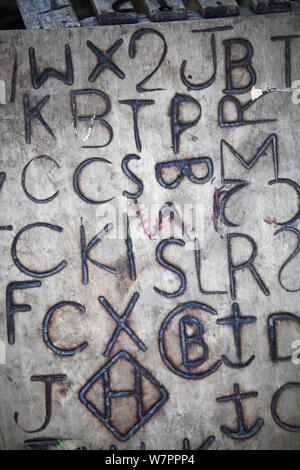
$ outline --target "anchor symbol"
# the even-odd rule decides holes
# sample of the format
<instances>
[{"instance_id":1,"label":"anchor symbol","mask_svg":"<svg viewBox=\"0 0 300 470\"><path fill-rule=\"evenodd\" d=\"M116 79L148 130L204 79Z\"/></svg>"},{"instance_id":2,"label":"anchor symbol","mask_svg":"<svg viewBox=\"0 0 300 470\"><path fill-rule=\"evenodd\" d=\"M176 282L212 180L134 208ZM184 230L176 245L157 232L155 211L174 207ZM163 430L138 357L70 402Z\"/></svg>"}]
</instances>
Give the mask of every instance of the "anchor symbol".
<instances>
[{"instance_id":1,"label":"anchor symbol","mask_svg":"<svg viewBox=\"0 0 300 470\"><path fill-rule=\"evenodd\" d=\"M237 439L242 440L248 439L256 434L264 424L264 420L260 417L253 426L249 428L245 424L242 405L242 400L258 397L258 392L241 393L239 388L239 384L234 384L234 394L217 398L217 402L222 403L231 401L235 402L236 411L237 413L238 429L233 430L224 426L220 427L221 431L233 439Z\"/></svg>"}]
</instances>

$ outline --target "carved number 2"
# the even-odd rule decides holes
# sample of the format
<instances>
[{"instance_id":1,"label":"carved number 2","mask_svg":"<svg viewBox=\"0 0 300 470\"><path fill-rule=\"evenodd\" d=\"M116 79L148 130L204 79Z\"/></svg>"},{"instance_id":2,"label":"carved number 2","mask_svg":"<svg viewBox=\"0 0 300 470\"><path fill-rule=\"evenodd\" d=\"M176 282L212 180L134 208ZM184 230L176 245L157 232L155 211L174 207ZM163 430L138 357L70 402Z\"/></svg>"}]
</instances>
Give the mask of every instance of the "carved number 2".
<instances>
[{"instance_id":1,"label":"carved number 2","mask_svg":"<svg viewBox=\"0 0 300 470\"><path fill-rule=\"evenodd\" d=\"M166 56L167 52L167 45L164 36L159 32L153 29L148 28L144 28L134 32L130 40L129 47L129 57L133 59L136 55L137 51L136 43L143 35L148 33L150 34L154 34L161 38L164 44L164 49L160 59L159 63L153 71L140 82L136 86L137 91L140 93L156 91L162 90L162 88L148 89L142 88L145 84L157 71L162 64Z\"/></svg>"}]
</instances>

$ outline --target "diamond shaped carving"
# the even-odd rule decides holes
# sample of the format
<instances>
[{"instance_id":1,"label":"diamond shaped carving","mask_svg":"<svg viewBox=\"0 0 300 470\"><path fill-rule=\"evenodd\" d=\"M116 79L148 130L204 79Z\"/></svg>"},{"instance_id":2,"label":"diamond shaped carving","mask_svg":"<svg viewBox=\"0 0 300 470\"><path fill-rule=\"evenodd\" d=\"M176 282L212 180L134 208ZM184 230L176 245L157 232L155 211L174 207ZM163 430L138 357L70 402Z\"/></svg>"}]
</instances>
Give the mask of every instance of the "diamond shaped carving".
<instances>
[{"instance_id":1,"label":"diamond shaped carving","mask_svg":"<svg viewBox=\"0 0 300 470\"><path fill-rule=\"evenodd\" d=\"M123 350L118 353L103 366L96 374L92 376L79 392L79 399L96 418L109 429L118 440L123 441L127 440L145 424L168 399L168 392L151 374L126 351ZM134 380L134 387L128 390L111 390L111 384L113 379L112 374L116 372L115 364L124 364L124 360L128 362L132 369ZM130 399L130 411L133 423L125 430L123 429L114 422L112 416L116 416L121 409L117 409L113 410L114 404L120 398L124 400L124 398ZM101 391L103 406L97 406L94 401L89 398L89 393L95 385L101 385ZM155 391L155 400L149 404L149 391L147 397L148 405L146 401L145 384ZM135 411L132 407L133 398L136 404Z\"/></svg>"}]
</instances>

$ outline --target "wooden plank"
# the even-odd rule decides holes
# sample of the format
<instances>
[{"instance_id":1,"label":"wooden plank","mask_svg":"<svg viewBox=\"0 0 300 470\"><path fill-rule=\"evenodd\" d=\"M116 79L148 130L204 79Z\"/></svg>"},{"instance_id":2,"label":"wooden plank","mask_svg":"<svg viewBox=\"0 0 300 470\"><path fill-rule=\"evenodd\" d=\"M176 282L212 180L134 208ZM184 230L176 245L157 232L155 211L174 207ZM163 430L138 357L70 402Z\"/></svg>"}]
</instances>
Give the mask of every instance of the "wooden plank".
<instances>
[{"instance_id":1,"label":"wooden plank","mask_svg":"<svg viewBox=\"0 0 300 470\"><path fill-rule=\"evenodd\" d=\"M215 18L235 16L239 15L239 6L235 0L196 0L197 4L198 4L201 15L206 18Z\"/></svg>"},{"instance_id":2,"label":"wooden plank","mask_svg":"<svg viewBox=\"0 0 300 470\"><path fill-rule=\"evenodd\" d=\"M116 1L108 0L90 0L91 3L100 24L110 25L117 24L125 24L136 23L138 19L137 13L134 6L130 0L120 0Z\"/></svg>"},{"instance_id":3,"label":"wooden plank","mask_svg":"<svg viewBox=\"0 0 300 470\"><path fill-rule=\"evenodd\" d=\"M0 31L0 78L4 83L0 108L1 144L0 183L0 290L2 297L0 320L0 424L9 446L27 437L35 447L53 443L47 436L83 437L84 442L67 441L68 449L89 442L93 448L125 450L130 447L152 449L159 455L162 449L199 449L204 448L241 449L246 440L248 449L299 449L299 433L286 431L300 426L300 416L293 417L299 406L299 390L287 390L286 382L300 383L299 357L300 322L299 295L300 161L299 156L300 96L296 89L300 63L300 12L202 20L71 29ZM15 88L15 101L10 103L11 89ZM286 91L286 82L295 89Z\"/></svg>"},{"instance_id":4,"label":"wooden plank","mask_svg":"<svg viewBox=\"0 0 300 470\"><path fill-rule=\"evenodd\" d=\"M80 21L80 25L86 27L99 26L99 22L97 18L95 16L91 16L93 17L86 18Z\"/></svg>"},{"instance_id":5,"label":"wooden plank","mask_svg":"<svg viewBox=\"0 0 300 470\"><path fill-rule=\"evenodd\" d=\"M291 8L291 2L288 0L251 0L250 5L252 9L256 14L269 13L275 13L286 12L290 10Z\"/></svg>"},{"instance_id":6,"label":"wooden plank","mask_svg":"<svg viewBox=\"0 0 300 470\"><path fill-rule=\"evenodd\" d=\"M187 19L187 11L184 4L181 0L142 0L143 3L151 21L157 22L183 20Z\"/></svg>"},{"instance_id":7,"label":"wooden plank","mask_svg":"<svg viewBox=\"0 0 300 470\"><path fill-rule=\"evenodd\" d=\"M71 27L80 26L80 24L70 1L66 0L17 0L18 7L20 11L23 21L27 29L53 29L65 27Z\"/></svg>"}]
</instances>

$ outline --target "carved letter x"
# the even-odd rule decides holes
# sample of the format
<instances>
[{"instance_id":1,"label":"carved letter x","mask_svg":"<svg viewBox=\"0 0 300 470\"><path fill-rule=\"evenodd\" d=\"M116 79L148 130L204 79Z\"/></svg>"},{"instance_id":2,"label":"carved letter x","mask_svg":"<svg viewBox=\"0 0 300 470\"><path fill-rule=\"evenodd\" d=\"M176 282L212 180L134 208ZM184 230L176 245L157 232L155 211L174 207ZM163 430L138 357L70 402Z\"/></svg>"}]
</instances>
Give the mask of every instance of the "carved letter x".
<instances>
[{"instance_id":1,"label":"carved letter x","mask_svg":"<svg viewBox=\"0 0 300 470\"><path fill-rule=\"evenodd\" d=\"M90 75L88 80L93 83L103 71L107 68L117 75L119 78L124 79L125 75L112 61L112 56L119 48L123 43L123 39L120 39L116 42L105 52L95 46L89 39L86 43L88 47L92 50L96 56L98 60L98 64Z\"/></svg>"},{"instance_id":2,"label":"carved letter x","mask_svg":"<svg viewBox=\"0 0 300 470\"><path fill-rule=\"evenodd\" d=\"M116 322L117 326L110 340L104 353L104 356L109 356L110 353L113 347L116 342L121 331L124 330L142 351L146 351L147 348L134 332L126 323L126 322L134 307L138 298L139 298L139 293L135 292L128 305L125 312L121 318L116 312L115 312L111 306L104 297L100 296L99 301Z\"/></svg>"}]
</instances>

